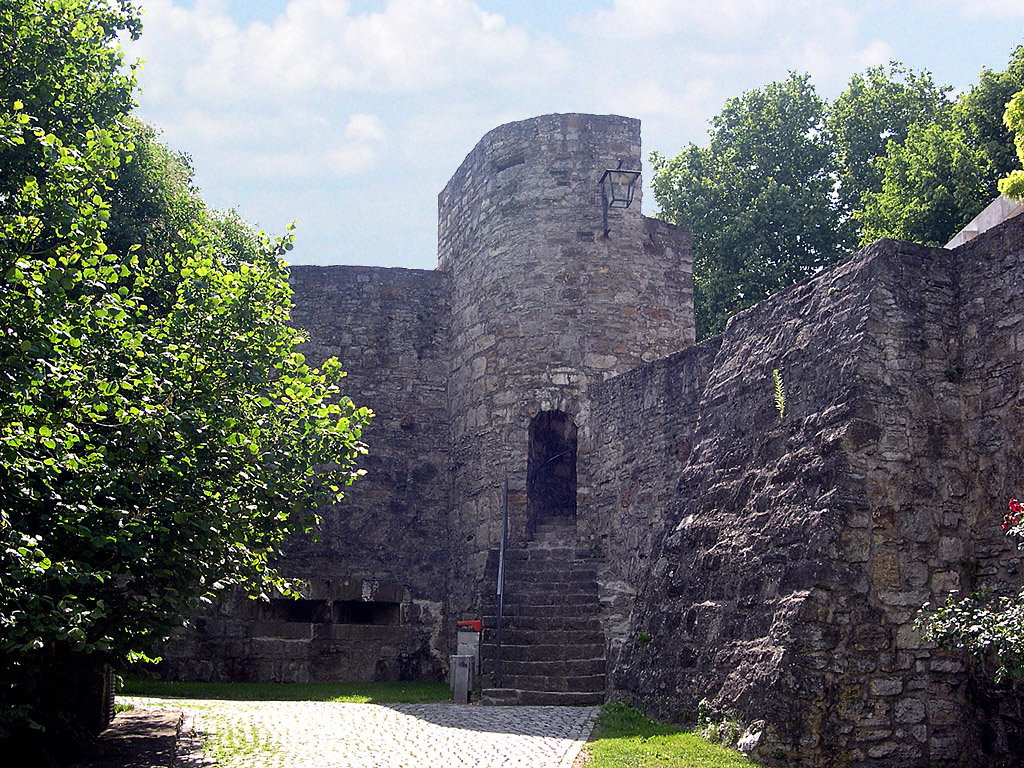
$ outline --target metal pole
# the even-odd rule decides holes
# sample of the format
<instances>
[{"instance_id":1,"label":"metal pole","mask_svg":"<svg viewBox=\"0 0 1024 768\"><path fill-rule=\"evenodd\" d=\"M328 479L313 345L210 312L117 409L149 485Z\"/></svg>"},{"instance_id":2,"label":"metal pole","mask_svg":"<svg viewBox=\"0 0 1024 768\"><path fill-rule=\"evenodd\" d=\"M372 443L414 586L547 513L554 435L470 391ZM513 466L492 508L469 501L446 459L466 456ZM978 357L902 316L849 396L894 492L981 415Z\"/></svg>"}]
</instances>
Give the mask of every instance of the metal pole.
<instances>
[{"instance_id":1,"label":"metal pole","mask_svg":"<svg viewBox=\"0 0 1024 768\"><path fill-rule=\"evenodd\" d=\"M501 658L502 644L502 623L505 571L505 562L508 526L508 480L506 472L504 483L504 494L502 524L499 557L497 587L496 645L495 668L495 688L502 688Z\"/></svg>"}]
</instances>

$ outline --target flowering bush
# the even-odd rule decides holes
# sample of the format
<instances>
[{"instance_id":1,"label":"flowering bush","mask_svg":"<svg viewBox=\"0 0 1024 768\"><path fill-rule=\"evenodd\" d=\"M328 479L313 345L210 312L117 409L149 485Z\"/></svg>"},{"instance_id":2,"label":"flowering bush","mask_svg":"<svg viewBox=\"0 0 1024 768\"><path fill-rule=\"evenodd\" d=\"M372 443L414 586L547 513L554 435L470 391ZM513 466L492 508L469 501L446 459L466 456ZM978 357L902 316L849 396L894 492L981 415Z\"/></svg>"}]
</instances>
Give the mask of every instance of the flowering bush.
<instances>
[{"instance_id":1,"label":"flowering bush","mask_svg":"<svg viewBox=\"0 0 1024 768\"><path fill-rule=\"evenodd\" d=\"M945 647L958 648L979 656L995 653L1000 665L996 672L996 681L1024 677L1024 588L1015 596L996 595L992 590L979 590L962 599L956 592L950 593L944 605L934 609L928 602L922 608L915 625L926 640L934 641ZM1001 527L1007 534L1016 538L1018 549L1024 550L1024 506L1016 499L1011 499Z\"/></svg>"}]
</instances>

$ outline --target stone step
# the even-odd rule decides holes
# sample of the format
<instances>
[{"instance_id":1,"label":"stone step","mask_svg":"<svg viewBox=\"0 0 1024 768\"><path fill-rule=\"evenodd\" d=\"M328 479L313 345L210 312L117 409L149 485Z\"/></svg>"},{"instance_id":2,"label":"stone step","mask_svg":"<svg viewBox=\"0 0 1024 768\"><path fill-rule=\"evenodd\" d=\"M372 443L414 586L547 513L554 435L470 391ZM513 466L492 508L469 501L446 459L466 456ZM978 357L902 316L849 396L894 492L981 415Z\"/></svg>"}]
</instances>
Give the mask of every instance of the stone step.
<instances>
[{"instance_id":1,"label":"stone step","mask_svg":"<svg viewBox=\"0 0 1024 768\"><path fill-rule=\"evenodd\" d=\"M549 705L572 706L590 706L603 704L605 700L605 690L588 692L578 691L538 691L524 690L518 691L518 702L522 705Z\"/></svg>"},{"instance_id":2,"label":"stone step","mask_svg":"<svg viewBox=\"0 0 1024 768\"><path fill-rule=\"evenodd\" d=\"M570 590L574 592L591 592L596 598L598 593L597 574L589 573L577 575L560 572L544 573L531 573L527 576L512 572L505 575L505 597L515 592L530 591L535 592L540 589L555 590ZM498 584L497 574L494 583ZM496 597L498 593L497 586L495 592Z\"/></svg>"},{"instance_id":3,"label":"stone step","mask_svg":"<svg viewBox=\"0 0 1024 768\"><path fill-rule=\"evenodd\" d=\"M590 564L561 563L556 561L535 561L527 564L510 564L506 573L506 583L531 582L552 579L573 582L577 581L596 582L597 578L597 570ZM485 576L496 585L497 569L486 569Z\"/></svg>"},{"instance_id":4,"label":"stone step","mask_svg":"<svg viewBox=\"0 0 1024 768\"><path fill-rule=\"evenodd\" d=\"M589 659L575 658L551 660L524 659L509 659L504 652L503 645L502 664L503 671L509 674L537 675L546 676L586 676L604 673L607 665L603 656ZM481 658L481 670L485 675L494 671L496 658L493 654Z\"/></svg>"},{"instance_id":5,"label":"stone step","mask_svg":"<svg viewBox=\"0 0 1024 768\"><path fill-rule=\"evenodd\" d=\"M558 526L537 526L533 532L530 547L542 546L546 544L556 544L562 546L576 545L577 533L575 526L570 527Z\"/></svg>"},{"instance_id":6,"label":"stone step","mask_svg":"<svg viewBox=\"0 0 1024 768\"><path fill-rule=\"evenodd\" d=\"M535 658L534 661L556 661L560 659L601 658L605 656L603 637L595 634L587 635L582 634L566 638L565 647L572 650L560 651L558 657L540 658ZM502 631L502 649L504 658L505 649L510 646L529 647L552 644L548 642L534 644L529 634L524 634L514 630L509 632ZM493 659L496 652L495 636L488 635L481 650L481 659L486 660ZM588 653L581 649L585 647L591 649L596 647L602 649L596 653ZM530 655L523 655L521 660L526 661L530 659ZM552 640L552 636L545 636L541 639L548 641Z\"/></svg>"},{"instance_id":7,"label":"stone step","mask_svg":"<svg viewBox=\"0 0 1024 768\"><path fill-rule=\"evenodd\" d=\"M502 623L503 642L508 643L512 632L522 635L524 639L520 644L527 645L565 643L595 643L604 641L604 630L595 617L580 621L555 621L546 618L538 620L521 617L513 617L505 616ZM482 640L484 644L491 643L497 632L497 626L485 626Z\"/></svg>"},{"instance_id":8,"label":"stone step","mask_svg":"<svg viewBox=\"0 0 1024 768\"><path fill-rule=\"evenodd\" d=\"M600 620L601 607L595 560L576 560L575 530L565 526L540 526L535 532L535 540L524 547L517 547L506 552L506 590L503 599L502 655L502 690L486 689L487 703L495 705L514 703L553 704L557 703L598 704L603 702L606 683L605 639ZM484 678L492 680L495 665L497 596L493 592L484 595L481 667ZM497 581L498 551L489 552L485 575L488 584Z\"/></svg>"},{"instance_id":9,"label":"stone step","mask_svg":"<svg viewBox=\"0 0 1024 768\"><path fill-rule=\"evenodd\" d=\"M536 536L529 544L527 549L534 551L549 549L571 549L575 554L576 544L576 537L574 532L570 535L555 534Z\"/></svg>"},{"instance_id":10,"label":"stone step","mask_svg":"<svg viewBox=\"0 0 1024 768\"><path fill-rule=\"evenodd\" d=\"M589 706L604 704L605 692L567 692L535 691L504 688L500 689L482 689L480 704L486 706L528 705Z\"/></svg>"},{"instance_id":11,"label":"stone step","mask_svg":"<svg viewBox=\"0 0 1024 768\"><path fill-rule=\"evenodd\" d=\"M603 636L603 631L600 621L600 617L595 613L589 616L571 618L567 621L564 617L536 616L530 616L519 613L503 613L503 631L510 628L518 630L563 631L571 629L575 631L590 632ZM483 619L483 628L493 632L496 628L496 614L484 614Z\"/></svg>"},{"instance_id":12,"label":"stone step","mask_svg":"<svg viewBox=\"0 0 1024 768\"><path fill-rule=\"evenodd\" d=\"M543 661L533 660L527 660L523 661L510 659L503 654L502 663L503 674L515 676L520 675L535 675L547 677L584 677L605 674L606 662L603 657L584 659L564 659ZM489 671L493 669L493 665L488 664L483 667L484 671Z\"/></svg>"},{"instance_id":13,"label":"stone step","mask_svg":"<svg viewBox=\"0 0 1024 768\"><path fill-rule=\"evenodd\" d=\"M538 629L522 627L515 623L503 623L502 630L502 645L528 645L532 646L545 645L561 645L604 644L604 633L599 629L595 630L591 628L579 628L572 626L554 626ZM496 640L496 630L487 629L482 639L483 645L492 648Z\"/></svg>"},{"instance_id":14,"label":"stone step","mask_svg":"<svg viewBox=\"0 0 1024 768\"><path fill-rule=\"evenodd\" d=\"M597 577L593 572L587 573L573 573L555 572L545 573L537 572L526 574L514 574L514 579L507 578L505 584L506 592L543 587L592 591L596 596L599 592L599 585Z\"/></svg>"},{"instance_id":15,"label":"stone step","mask_svg":"<svg viewBox=\"0 0 1024 768\"><path fill-rule=\"evenodd\" d=\"M599 615L601 607L596 600L594 602L569 605L539 604L530 604L522 602L504 603L502 612L503 619L511 617L545 618L567 622ZM497 616L496 605L484 605L483 616L485 620L489 618L493 620Z\"/></svg>"},{"instance_id":16,"label":"stone step","mask_svg":"<svg viewBox=\"0 0 1024 768\"><path fill-rule=\"evenodd\" d=\"M591 643L561 644L514 644L506 643L503 632L502 655L503 660L528 661L580 660L585 659L604 658L605 647L603 642ZM490 643L486 643L480 647L483 659L493 659L496 654L496 646Z\"/></svg>"},{"instance_id":17,"label":"stone step","mask_svg":"<svg viewBox=\"0 0 1024 768\"><path fill-rule=\"evenodd\" d=\"M606 678L605 674L584 676L540 675L522 675L512 674L506 671L503 664L502 683L504 687L525 690L561 692L604 692L606 687Z\"/></svg>"},{"instance_id":18,"label":"stone step","mask_svg":"<svg viewBox=\"0 0 1024 768\"><path fill-rule=\"evenodd\" d=\"M568 546L553 546L551 547L540 547L524 549L512 549L506 550L506 564L515 564L552 561L559 562L571 562L576 560L576 548ZM495 566L498 560L495 559Z\"/></svg>"},{"instance_id":19,"label":"stone step","mask_svg":"<svg viewBox=\"0 0 1024 768\"><path fill-rule=\"evenodd\" d=\"M597 593L580 591L564 592L545 590L524 592L506 592L504 599L504 606L520 605L525 606L559 606L572 607L582 605L592 604L598 600Z\"/></svg>"},{"instance_id":20,"label":"stone step","mask_svg":"<svg viewBox=\"0 0 1024 768\"><path fill-rule=\"evenodd\" d=\"M484 688L481 692L480 701L481 705L488 706L513 706L519 704L518 696L519 692L515 689L503 688Z\"/></svg>"},{"instance_id":21,"label":"stone step","mask_svg":"<svg viewBox=\"0 0 1024 768\"><path fill-rule=\"evenodd\" d=\"M577 561L561 562L557 560L533 560L526 562L507 562L505 576L508 581L514 578L518 581L537 581L543 578L562 579L566 581L597 580L597 569L592 562ZM484 576L498 578L498 565L493 568L484 568Z\"/></svg>"},{"instance_id":22,"label":"stone step","mask_svg":"<svg viewBox=\"0 0 1024 768\"><path fill-rule=\"evenodd\" d=\"M519 582L506 585L504 596L504 603L509 604L515 597L520 603L531 597L548 598L554 596L563 596L565 604L573 605L584 601L591 602L598 602L600 598L598 589L595 584L588 585L580 582L556 582L552 583L534 582ZM497 595L492 596L484 596L484 603L497 605Z\"/></svg>"},{"instance_id":23,"label":"stone step","mask_svg":"<svg viewBox=\"0 0 1024 768\"><path fill-rule=\"evenodd\" d=\"M587 593L597 600L599 593L599 585L596 577L592 575L567 577L559 574L553 574L546 576L542 573L526 578L506 578L504 591L506 598L511 594L520 593L534 593L544 591ZM496 601L498 589L494 588L493 595L484 593L484 599Z\"/></svg>"}]
</instances>

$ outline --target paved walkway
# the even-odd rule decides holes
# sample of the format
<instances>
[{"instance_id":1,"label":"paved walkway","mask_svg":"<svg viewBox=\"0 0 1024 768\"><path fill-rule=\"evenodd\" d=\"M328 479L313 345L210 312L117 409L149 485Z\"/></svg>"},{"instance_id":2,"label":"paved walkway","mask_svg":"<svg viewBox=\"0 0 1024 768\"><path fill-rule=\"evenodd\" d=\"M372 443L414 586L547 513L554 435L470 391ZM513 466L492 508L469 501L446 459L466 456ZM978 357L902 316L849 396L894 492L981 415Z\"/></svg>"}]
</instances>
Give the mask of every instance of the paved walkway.
<instances>
[{"instance_id":1,"label":"paved walkway","mask_svg":"<svg viewBox=\"0 0 1024 768\"><path fill-rule=\"evenodd\" d=\"M598 707L533 706L529 707L482 707L478 705L430 704L400 704L388 705L312 702L262 702L173 700L129 697L120 700L141 708L172 706L184 710L203 737L203 752L195 751L182 762L192 765L208 765L211 757L224 768L452 768L467 766L478 768L570 768L590 733Z\"/></svg>"}]
</instances>

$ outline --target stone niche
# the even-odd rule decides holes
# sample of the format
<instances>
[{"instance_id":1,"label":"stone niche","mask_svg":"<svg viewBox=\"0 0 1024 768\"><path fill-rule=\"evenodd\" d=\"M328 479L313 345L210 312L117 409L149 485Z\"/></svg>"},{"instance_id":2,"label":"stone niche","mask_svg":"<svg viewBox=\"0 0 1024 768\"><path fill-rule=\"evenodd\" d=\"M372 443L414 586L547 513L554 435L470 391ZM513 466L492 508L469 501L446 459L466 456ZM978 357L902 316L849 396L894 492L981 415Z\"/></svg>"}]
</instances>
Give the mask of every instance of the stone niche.
<instances>
[{"instance_id":1,"label":"stone niche","mask_svg":"<svg viewBox=\"0 0 1024 768\"><path fill-rule=\"evenodd\" d=\"M437 676L437 666L429 647L425 647L416 626L423 620L424 606L412 600L408 592L397 582L355 581L337 583L318 581L307 584L299 599L280 597L263 602L241 598L228 601L195 620L195 631L187 631L164 648L161 672L165 678L273 682L301 682L338 680L361 681L427 679Z\"/></svg>"}]
</instances>

